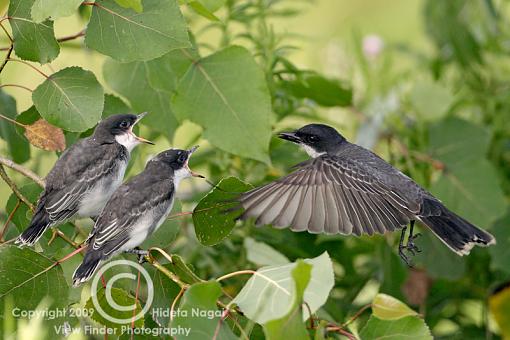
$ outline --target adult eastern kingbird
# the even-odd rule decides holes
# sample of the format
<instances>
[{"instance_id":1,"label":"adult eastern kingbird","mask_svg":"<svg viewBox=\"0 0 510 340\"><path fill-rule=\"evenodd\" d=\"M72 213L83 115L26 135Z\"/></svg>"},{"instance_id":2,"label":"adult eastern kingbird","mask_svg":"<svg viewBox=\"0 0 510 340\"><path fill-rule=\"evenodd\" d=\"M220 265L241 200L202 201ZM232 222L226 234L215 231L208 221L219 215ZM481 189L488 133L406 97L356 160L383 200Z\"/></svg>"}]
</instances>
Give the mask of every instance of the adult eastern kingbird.
<instances>
[{"instance_id":1,"label":"adult eastern kingbird","mask_svg":"<svg viewBox=\"0 0 510 340\"><path fill-rule=\"evenodd\" d=\"M73 285L77 286L86 281L91 277L101 262L121 252L128 252L140 255L147 255L147 252L136 248L164 222L172 208L177 188L181 180L188 177L204 177L191 171L188 165L189 159L198 146L196 146L189 150L182 150L172 149L162 152L148 162L144 171L119 187L112 196L105 206L87 240L88 245L86 254L82 263L75 271L73 275Z\"/></svg>"},{"instance_id":2,"label":"adult eastern kingbird","mask_svg":"<svg viewBox=\"0 0 510 340\"><path fill-rule=\"evenodd\" d=\"M16 244L22 246L34 244L48 228L71 219L75 216L86 217L94 217L98 215L109 198L122 182L132 149L141 142L151 144L153 143L134 134L132 130L135 124L147 114L143 113L138 115L126 114L113 115L100 122L95 129L94 134L77 142L64 152L46 177L46 186L39 198L36 209L29 226L16 240Z\"/></svg>"},{"instance_id":3,"label":"adult eastern kingbird","mask_svg":"<svg viewBox=\"0 0 510 340\"><path fill-rule=\"evenodd\" d=\"M257 225L271 224L278 228L290 227L292 231L307 231L311 233L370 235L377 233L381 234L403 228L399 249L400 256L409 265L409 259L403 251L407 249L413 254L419 250L414 243L414 239L420 234L413 235L414 222L418 220L431 230L439 239L458 255L467 255L474 245L488 246L495 243L494 237L447 209L439 200L397 169L367 149L349 142L333 128L322 124L309 124L293 132L280 133L278 137L299 144L313 158L298 165L296 171L271 183L244 193L238 199L244 211L240 218L245 219L255 217ZM406 230L410 221L410 233L406 245L403 244Z\"/></svg>"}]
</instances>

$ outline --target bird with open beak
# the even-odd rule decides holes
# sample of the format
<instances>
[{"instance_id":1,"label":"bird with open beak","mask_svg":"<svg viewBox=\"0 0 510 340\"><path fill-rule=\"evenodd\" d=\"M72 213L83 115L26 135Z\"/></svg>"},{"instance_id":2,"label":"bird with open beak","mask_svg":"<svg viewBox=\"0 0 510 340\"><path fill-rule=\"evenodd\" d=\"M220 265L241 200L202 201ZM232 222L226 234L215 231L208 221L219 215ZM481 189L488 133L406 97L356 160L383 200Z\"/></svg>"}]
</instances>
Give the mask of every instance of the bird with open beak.
<instances>
[{"instance_id":1,"label":"bird with open beak","mask_svg":"<svg viewBox=\"0 0 510 340\"><path fill-rule=\"evenodd\" d=\"M148 252L137 248L140 244L160 227L172 209L176 191L182 179L190 177L204 177L190 170L188 163L191 156L198 146L196 146L188 150L171 149L160 153L148 162L144 171L119 187L105 206L87 240L87 252L82 263L73 274L73 285L77 286L86 281L92 276L102 262L118 253L125 252L137 254L141 258Z\"/></svg>"},{"instance_id":2,"label":"bird with open beak","mask_svg":"<svg viewBox=\"0 0 510 340\"><path fill-rule=\"evenodd\" d=\"M138 115L126 114L113 115L99 122L92 136L79 140L64 152L46 177L46 186L39 198L36 209L29 226L17 239L16 243L21 246L34 245L48 228L60 224L77 216L82 217L97 217L112 194L121 184L130 158L130 154L134 147L141 143L154 144L149 141L134 134L132 129L147 113L143 113Z\"/></svg>"}]
</instances>

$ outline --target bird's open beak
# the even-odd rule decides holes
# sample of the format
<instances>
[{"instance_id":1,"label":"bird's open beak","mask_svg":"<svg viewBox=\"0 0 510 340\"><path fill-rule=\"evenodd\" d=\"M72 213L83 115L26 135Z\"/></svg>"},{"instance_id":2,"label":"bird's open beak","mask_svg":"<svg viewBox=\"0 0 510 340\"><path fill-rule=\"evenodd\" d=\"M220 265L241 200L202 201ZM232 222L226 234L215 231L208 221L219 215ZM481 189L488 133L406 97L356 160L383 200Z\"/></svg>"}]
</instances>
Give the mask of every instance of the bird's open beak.
<instances>
[{"instance_id":1,"label":"bird's open beak","mask_svg":"<svg viewBox=\"0 0 510 340\"><path fill-rule=\"evenodd\" d=\"M301 139L300 138L296 136L295 132L283 132L278 134L278 137L282 139L290 141L294 143L301 143Z\"/></svg>"},{"instance_id":2,"label":"bird's open beak","mask_svg":"<svg viewBox=\"0 0 510 340\"><path fill-rule=\"evenodd\" d=\"M135 122L131 127L130 132L133 136L134 138L143 143L150 144L150 145L154 145L156 144L146 139L136 135L132 132L132 128L149 112L144 112L137 115L137 118Z\"/></svg>"},{"instance_id":3,"label":"bird's open beak","mask_svg":"<svg viewBox=\"0 0 510 340\"><path fill-rule=\"evenodd\" d=\"M197 145L194 146L188 150L188 161L186 162L186 166L187 166L189 171L193 177L205 178L205 176L199 174L191 170L188 165L189 160L191 156L196 150L199 146Z\"/></svg>"}]
</instances>

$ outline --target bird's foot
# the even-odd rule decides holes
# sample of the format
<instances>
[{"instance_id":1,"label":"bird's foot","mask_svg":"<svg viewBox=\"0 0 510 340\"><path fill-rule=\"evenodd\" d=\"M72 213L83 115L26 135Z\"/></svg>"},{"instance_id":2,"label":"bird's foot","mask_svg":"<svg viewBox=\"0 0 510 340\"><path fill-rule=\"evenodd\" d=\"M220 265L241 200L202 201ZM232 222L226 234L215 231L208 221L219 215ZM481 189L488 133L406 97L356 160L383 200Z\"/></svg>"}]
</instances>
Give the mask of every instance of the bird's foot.
<instances>
[{"instance_id":1,"label":"bird's foot","mask_svg":"<svg viewBox=\"0 0 510 340\"><path fill-rule=\"evenodd\" d=\"M416 256L417 253L421 253L422 251L414 242L420 235L421 237L421 233L418 233L414 235L409 235L409 237L406 244L405 245L401 244L399 246L399 255L404 262L405 262L407 266L411 268L415 266L414 265L411 260L410 256L406 253L406 251L413 256Z\"/></svg>"},{"instance_id":2,"label":"bird's foot","mask_svg":"<svg viewBox=\"0 0 510 340\"><path fill-rule=\"evenodd\" d=\"M148 262L145 257L149 254L149 252L138 247L128 250L124 251L127 253L129 253L137 255L138 259L138 263L142 264L146 262Z\"/></svg>"},{"instance_id":3,"label":"bird's foot","mask_svg":"<svg viewBox=\"0 0 510 340\"><path fill-rule=\"evenodd\" d=\"M413 264L409 256L407 254L406 256L405 250L407 250L407 246L403 245L400 245L399 248L399 255L401 259L405 262L408 267L412 268L413 266Z\"/></svg>"}]
</instances>

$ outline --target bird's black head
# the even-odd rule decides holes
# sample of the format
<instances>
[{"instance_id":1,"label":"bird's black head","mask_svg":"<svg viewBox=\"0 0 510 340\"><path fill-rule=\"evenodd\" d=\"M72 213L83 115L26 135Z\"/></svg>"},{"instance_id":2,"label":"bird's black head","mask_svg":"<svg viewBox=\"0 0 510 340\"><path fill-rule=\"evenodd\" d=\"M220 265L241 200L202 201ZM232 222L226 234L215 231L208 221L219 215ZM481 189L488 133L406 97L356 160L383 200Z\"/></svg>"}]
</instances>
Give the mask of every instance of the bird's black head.
<instances>
[{"instance_id":1,"label":"bird's black head","mask_svg":"<svg viewBox=\"0 0 510 340\"><path fill-rule=\"evenodd\" d=\"M145 112L138 115L128 114L123 114L113 115L101 121L95 129L94 136L106 138L111 137L131 151L136 145L142 142L153 145L153 143L141 137L137 136L132 132L133 128L147 113Z\"/></svg>"},{"instance_id":2,"label":"bird's black head","mask_svg":"<svg viewBox=\"0 0 510 340\"><path fill-rule=\"evenodd\" d=\"M310 156L316 157L322 154L334 151L338 145L345 141L345 138L341 135L332 127L322 124L309 124L293 132L280 133L278 137L301 145Z\"/></svg>"},{"instance_id":3,"label":"bird's black head","mask_svg":"<svg viewBox=\"0 0 510 340\"><path fill-rule=\"evenodd\" d=\"M163 164L172 168L174 172L174 176L180 179L193 176L203 178L203 176L196 173L192 171L189 167L188 163L191 156L198 147L199 146L195 146L188 150L171 149L164 151L160 153L149 161L148 166L151 165Z\"/></svg>"}]
</instances>

